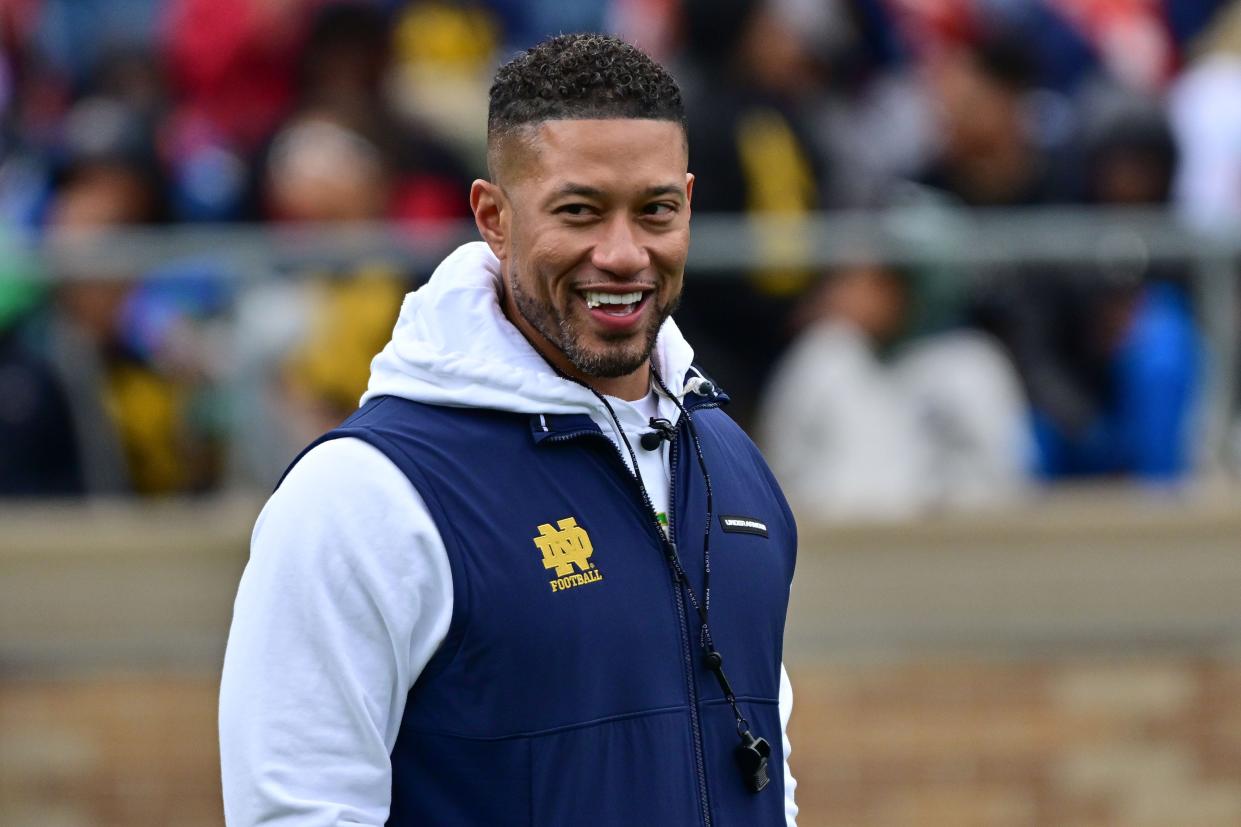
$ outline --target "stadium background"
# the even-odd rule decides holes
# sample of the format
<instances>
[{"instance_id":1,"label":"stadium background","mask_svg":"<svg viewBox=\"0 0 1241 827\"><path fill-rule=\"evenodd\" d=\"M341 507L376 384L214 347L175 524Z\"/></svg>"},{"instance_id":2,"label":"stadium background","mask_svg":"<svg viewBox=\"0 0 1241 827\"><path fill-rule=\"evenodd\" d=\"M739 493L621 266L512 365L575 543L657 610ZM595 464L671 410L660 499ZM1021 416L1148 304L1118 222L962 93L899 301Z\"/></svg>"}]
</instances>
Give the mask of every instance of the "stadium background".
<instances>
[{"instance_id":1,"label":"stadium background","mask_svg":"<svg viewBox=\"0 0 1241 827\"><path fill-rule=\"evenodd\" d=\"M0 735L0 823L19 825L220 824L214 702L231 601L263 494L297 447L353 406L400 302L445 250L469 236L464 189L481 168L487 80L499 60L555 31L616 31L672 66L687 92L695 189L695 243L682 322L703 361L738 400L731 411L786 467L804 536L786 646L797 699L791 731L803 825L1233 825L1241 822L1241 435L1237 413L1241 191L1241 5L1217 0L525 0L337 2L310 0L2 0L0 13ZM817 403L795 413L787 387Z\"/></svg>"}]
</instances>

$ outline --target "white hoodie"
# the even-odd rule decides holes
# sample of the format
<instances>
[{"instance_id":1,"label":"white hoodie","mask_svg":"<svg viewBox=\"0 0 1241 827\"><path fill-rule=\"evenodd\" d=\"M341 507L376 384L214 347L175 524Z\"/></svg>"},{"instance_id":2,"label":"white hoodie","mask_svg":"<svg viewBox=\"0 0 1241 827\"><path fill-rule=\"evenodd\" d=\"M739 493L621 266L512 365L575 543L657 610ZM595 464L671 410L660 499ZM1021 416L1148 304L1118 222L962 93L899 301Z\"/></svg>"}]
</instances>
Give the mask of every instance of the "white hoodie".
<instances>
[{"instance_id":1,"label":"white hoodie","mask_svg":"<svg viewBox=\"0 0 1241 827\"><path fill-rule=\"evenodd\" d=\"M409 690L446 635L452 615L452 579L445 546L422 499L407 478L380 451L360 440L344 437L316 446L299 461L260 513L252 535L251 556L240 583L222 676L219 719L225 814L229 827L248 825L383 825L388 818L391 790L391 756ZM475 241L451 253L422 288L406 296L391 341L372 362L369 388L361 401L386 394L442 406L474 407L534 414L588 414L619 446L621 437L602 404L587 388L559 377L500 310L500 264L485 244ZM670 319L660 331L653 358L670 392L681 396L693 351ZM651 415L676 421L679 411L672 401L654 392L638 403L609 398L629 440L648 430ZM657 511L667 510L669 479L667 449L636 452L639 472ZM783 735L787 824L795 824L794 781L787 768L788 739ZM785 732L792 705L791 686L781 669L780 714Z\"/></svg>"}]
</instances>

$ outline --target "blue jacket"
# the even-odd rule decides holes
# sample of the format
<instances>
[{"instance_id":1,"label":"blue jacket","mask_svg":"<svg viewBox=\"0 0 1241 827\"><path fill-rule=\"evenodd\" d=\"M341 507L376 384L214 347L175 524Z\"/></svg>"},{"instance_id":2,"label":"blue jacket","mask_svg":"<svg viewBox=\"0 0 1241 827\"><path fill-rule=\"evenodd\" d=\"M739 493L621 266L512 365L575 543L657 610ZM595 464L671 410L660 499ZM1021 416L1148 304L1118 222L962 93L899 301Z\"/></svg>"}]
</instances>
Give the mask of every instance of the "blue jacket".
<instances>
[{"instance_id":1,"label":"blue jacket","mask_svg":"<svg viewBox=\"0 0 1241 827\"><path fill-rule=\"evenodd\" d=\"M615 446L586 415L534 415L427 405L391 396L374 398L323 440L347 436L364 440L384 453L409 479L426 503L443 537L452 570L455 608L447 638L409 693L393 759L391 825L782 825L784 821L778 692L785 614L795 560L796 528L788 506L758 451L711 397L685 397L714 486L711 531L711 630L742 711L755 734L771 739L770 787L757 794L746 789L733 757L738 741L733 714L703 660L697 618L674 579L654 521ZM682 420L671 448L672 494L670 529L695 592L702 597L706 490L689 431Z\"/></svg>"}]
</instances>

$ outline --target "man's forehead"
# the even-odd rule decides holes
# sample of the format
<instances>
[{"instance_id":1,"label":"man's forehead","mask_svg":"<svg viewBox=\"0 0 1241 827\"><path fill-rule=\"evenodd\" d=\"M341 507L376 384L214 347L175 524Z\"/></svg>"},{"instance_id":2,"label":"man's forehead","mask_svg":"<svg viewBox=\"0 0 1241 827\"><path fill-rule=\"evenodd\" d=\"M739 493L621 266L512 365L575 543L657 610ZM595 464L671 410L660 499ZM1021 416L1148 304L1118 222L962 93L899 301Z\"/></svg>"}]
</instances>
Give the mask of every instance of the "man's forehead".
<instances>
[{"instance_id":1,"label":"man's forehead","mask_svg":"<svg viewBox=\"0 0 1241 827\"><path fill-rule=\"evenodd\" d=\"M669 120L622 118L581 119L547 120L521 125L494 139L488 151L493 174L510 179L529 178L547 179L571 168L591 168L602 175L621 171L660 170L666 175L671 171L685 172L689 160L685 132L680 123Z\"/></svg>"}]
</instances>

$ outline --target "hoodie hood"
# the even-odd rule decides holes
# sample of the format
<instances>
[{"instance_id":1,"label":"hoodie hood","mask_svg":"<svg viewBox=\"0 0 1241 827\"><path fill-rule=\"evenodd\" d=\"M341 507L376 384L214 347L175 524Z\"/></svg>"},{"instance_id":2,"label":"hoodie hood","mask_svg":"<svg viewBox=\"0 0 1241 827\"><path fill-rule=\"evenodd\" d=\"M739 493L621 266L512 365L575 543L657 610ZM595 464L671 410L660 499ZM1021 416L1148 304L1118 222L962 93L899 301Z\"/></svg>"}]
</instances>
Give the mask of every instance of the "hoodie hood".
<instances>
[{"instance_id":1,"label":"hoodie hood","mask_svg":"<svg viewBox=\"0 0 1241 827\"><path fill-rule=\"evenodd\" d=\"M390 341L372 361L370 378L361 405L378 396L389 395L440 406L481 408L531 414L588 414L602 407L592 391L558 375L515 326L503 314L500 303L502 284L500 262L484 242L472 242L459 247L441 263L427 282L417 290L406 295ZM684 393L683 383L694 353L670 317L659 330L653 355L655 365L668 390L679 397Z\"/></svg>"}]
</instances>

